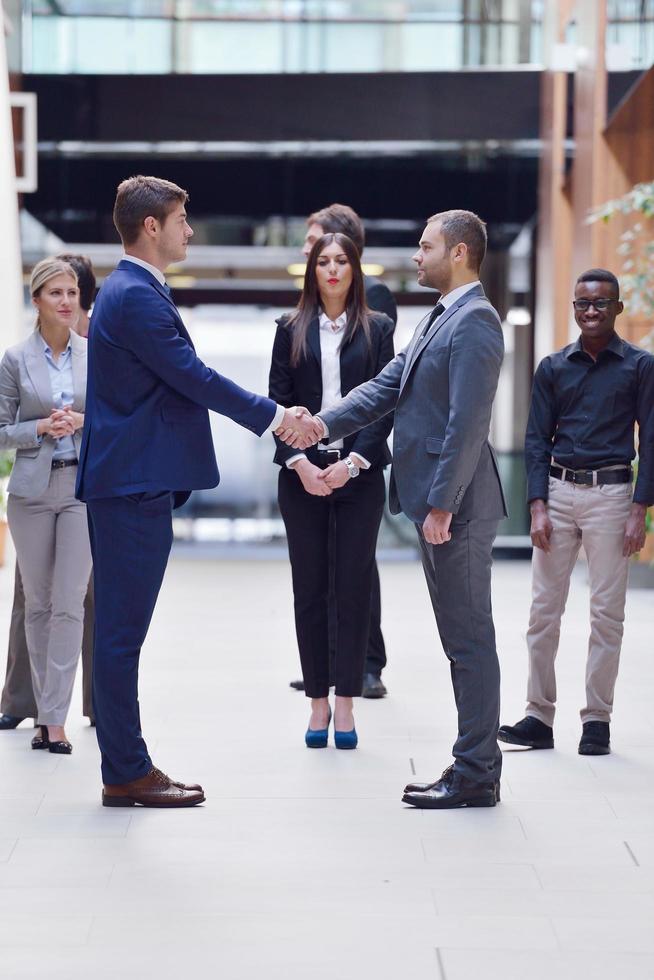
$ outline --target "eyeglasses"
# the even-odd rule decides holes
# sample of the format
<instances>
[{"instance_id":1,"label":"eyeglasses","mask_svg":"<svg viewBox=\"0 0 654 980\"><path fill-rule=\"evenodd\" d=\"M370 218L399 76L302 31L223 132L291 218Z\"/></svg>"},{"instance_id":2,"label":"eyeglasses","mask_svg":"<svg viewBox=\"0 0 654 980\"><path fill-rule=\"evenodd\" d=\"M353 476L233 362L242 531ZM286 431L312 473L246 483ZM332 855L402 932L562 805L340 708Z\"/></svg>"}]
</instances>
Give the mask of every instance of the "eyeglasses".
<instances>
[{"instance_id":1,"label":"eyeglasses","mask_svg":"<svg viewBox=\"0 0 654 980\"><path fill-rule=\"evenodd\" d=\"M601 299L593 300L579 299L573 301L573 307L578 312L587 312L592 305L597 312L603 312L607 310L611 304L618 301L614 299Z\"/></svg>"}]
</instances>

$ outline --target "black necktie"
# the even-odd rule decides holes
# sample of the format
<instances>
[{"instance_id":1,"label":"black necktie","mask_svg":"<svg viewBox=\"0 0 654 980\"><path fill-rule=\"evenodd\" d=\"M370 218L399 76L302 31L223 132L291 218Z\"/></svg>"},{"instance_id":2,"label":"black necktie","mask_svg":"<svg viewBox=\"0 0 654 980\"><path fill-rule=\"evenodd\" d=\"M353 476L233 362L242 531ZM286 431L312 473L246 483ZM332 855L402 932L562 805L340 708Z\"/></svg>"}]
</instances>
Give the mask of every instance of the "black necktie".
<instances>
[{"instance_id":1,"label":"black necktie","mask_svg":"<svg viewBox=\"0 0 654 980\"><path fill-rule=\"evenodd\" d=\"M445 308L443 304L439 302L435 307L430 316L427 324L420 338L421 341L430 329L437 318L444 312L445 312Z\"/></svg>"}]
</instances>

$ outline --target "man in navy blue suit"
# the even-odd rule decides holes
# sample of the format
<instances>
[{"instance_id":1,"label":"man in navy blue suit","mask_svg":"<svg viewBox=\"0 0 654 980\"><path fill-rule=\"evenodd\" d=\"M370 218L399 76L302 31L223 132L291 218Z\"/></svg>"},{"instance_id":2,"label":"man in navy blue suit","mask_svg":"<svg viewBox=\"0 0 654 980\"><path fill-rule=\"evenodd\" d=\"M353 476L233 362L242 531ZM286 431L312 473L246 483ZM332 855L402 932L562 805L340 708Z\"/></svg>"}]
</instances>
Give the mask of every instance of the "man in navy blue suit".
<instances>
[{"instance_id":1,"label":"man in navy blue suit","mask_svg":"<svg viewBox=\"0 0 654 980\"><path fill-rule=\"evenodd\" d=\"M119 184L113 218L126 251L116 270L107 278L96 301L89 340L86 412L76 495L86 502L93 558L96 605L94 660L94 701L97 735L102 757L103 799L104 806L191 806L205 801L201 786L175 782L154 766L141 733L138 699L138 659L156 603L172 543L172 510L186 501L192 490L217 486L219 479L207 409L223 414L258 435L274 430L292 444L305 446L316 440L315 424L303 409L284 409L265 397L253 394L207 367L198 357L165 282L164 271L172 263L184 260L192 231L186 219L187 192L169 181L137 175Z\"/></svg>"}]
</instances>

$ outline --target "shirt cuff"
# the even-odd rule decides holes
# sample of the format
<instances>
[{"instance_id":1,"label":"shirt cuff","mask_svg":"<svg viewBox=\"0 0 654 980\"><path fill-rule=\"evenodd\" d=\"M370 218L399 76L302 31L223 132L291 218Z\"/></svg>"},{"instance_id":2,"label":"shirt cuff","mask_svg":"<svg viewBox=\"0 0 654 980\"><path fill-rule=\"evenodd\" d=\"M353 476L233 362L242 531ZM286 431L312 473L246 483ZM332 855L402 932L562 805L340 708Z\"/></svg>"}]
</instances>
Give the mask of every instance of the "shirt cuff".
<instances>
[{"instance_id":1,"label":"shirt cuff","mask_svg":"<svg viewBox=\"0 0 654 980\"><path fill-rule=\"evenodd\" d=\"M277 410L270 424L263 434L270 432L274 432L281 424L283 420L284 416L286 410L284 406L278 405Z\"/></svg>"},{"instance_id":2,"label":"shirt cuff","mask_svg":"<svg viewBox=\"0 0 654 980\"><path fill-rule=\"evenodd\" d=\"M366 458L362 456L357 452L350 451L349 455L356 463L358 460L358 464L361 468L366 470L370 468L371 464Z\"/></svg>"},{"instance_id":3,"label":"shirt cuff","mask_svg":"<svg viewBox=\"0 0 654 980\"><path fill-rule=\"evenodd\" d=\"M288 468L292 468L293 464L299 460L303 459L307 459L306 453L298 453L289 459L285 461L285 466Z\"/></svg>"}]
</instances>

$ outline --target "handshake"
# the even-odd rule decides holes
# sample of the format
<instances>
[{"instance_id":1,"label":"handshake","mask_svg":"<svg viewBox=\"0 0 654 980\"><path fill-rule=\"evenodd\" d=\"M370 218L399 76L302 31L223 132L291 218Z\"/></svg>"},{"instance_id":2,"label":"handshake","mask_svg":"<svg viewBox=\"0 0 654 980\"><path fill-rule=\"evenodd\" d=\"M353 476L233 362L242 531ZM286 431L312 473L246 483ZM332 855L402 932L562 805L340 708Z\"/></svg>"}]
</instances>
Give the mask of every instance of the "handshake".
<instances>
[{"instance_id":1,"label":"handshake","mask_svg":"<svg viewBox=\"0 0 654 980\"><path fill-rule=\"evenodd\" d=\"M296 449L303 450L317 443L328 434L322 421L318 418L311 415L307 409L301 406L296 406L285 410L282 422L274 432L286 445Z\"/></svg>"}]
</instances>

